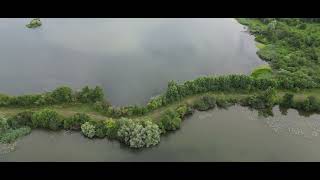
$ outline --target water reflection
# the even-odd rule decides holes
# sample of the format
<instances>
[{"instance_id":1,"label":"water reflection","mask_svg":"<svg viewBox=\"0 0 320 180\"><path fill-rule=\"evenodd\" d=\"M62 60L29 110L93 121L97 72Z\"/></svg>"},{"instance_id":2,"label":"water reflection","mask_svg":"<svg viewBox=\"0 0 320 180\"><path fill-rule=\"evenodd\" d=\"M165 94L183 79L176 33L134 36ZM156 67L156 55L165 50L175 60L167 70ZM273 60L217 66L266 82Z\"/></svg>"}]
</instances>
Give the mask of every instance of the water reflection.
<instances>
[{"instance_id":1,"label":"water reflection","mask_svg":"<svg viewBox=\"0 0 320 180\"><path fill-rule=\"evenodd\" d=\"M60 85L68 85L74 88L79 88L85 85L102 85L108 98L112 103L117 105L145 103L151 97L163 91L166 87L169 80L183 81L193 79L199 76L211 74L249 73L253 67L265 63L257 57L253 37L247 33L243 32L243 27L233 19L42 19L44 25L33 30L23 27L30 19L0 19L0 92L16 94L35 92L41 92L45 90L50 90Z\"/></svg>"}]
</instances>

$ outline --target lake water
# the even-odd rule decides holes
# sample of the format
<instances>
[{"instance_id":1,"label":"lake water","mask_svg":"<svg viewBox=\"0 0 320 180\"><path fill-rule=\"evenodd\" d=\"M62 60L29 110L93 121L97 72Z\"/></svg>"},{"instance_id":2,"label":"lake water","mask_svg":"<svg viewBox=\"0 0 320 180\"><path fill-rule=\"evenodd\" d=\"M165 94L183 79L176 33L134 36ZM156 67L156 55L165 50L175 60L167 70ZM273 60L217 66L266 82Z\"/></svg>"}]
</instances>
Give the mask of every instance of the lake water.
<instances>
[{"instance_id":1,"label":"lake water","mask_svg":"<svg viewBox=\"0 0 320 180\"><path fill-rule=\"evenodd\" d=\"M42 19L43 26L37 29L29 29L24 26L30 19L0 19L0 92L11 94L18 94L40 92L52 89L60 85L68 85L76 89L87 85L100 85L104 88L108 100L117 105L132 104L143 104L152 96L162 93L169 80L183 81L210 74L249 73L254 67L265 63L257 57L253 37L244 32L245 28L233 19ZM226 110L214 110L206 112L197 112L192 116L184 121L181 130L162 137L159 145L152 148L134 151L122 145L116 141L110 141L106 139L91 140L84 137L79 132L51 132L36 130L9 147L0 144L0 161L320 161L320 115L313 115L309 117L300 116L296 110L289 110L287 115L282 115L278 109L274 109L275 116L266 118L259 117L257 112L243 107L234 106ZM7 153L11 147L13 152Z\"/></svg>"},{"instance_id":2,"label":"lake water","mask_svg":"<svg viewBox=\"0 0 320 180\"><path fill-rule=\"evenodd\" d=\"M61 85L67 85L76 89L89 85L101 85L104 89L108 100L114 105L141 104L148 102L149 98L164 91L169 80L175 80L180 81L194 79L199 76L211 74L248 73L256 66L265 63L257 57L254 37L244 32L245 28L233 19L42 19L43 26L36 29L29 29L24 26L30 21L30 19L0 19L0 91L9 94L18 94L40 92L51 90Z\"/></svg>"}]
</instances>

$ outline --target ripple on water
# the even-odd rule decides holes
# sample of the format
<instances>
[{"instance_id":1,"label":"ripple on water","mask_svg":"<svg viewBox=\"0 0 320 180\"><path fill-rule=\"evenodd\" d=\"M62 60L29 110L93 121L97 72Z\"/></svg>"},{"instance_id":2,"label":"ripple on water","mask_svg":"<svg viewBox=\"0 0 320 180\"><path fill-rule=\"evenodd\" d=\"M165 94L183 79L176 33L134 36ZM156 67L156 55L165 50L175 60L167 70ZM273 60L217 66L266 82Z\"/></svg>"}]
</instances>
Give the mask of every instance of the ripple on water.
<instances>
[{"instance_id":1,"label":"ripple on water","mask_svg":"<svg viewBox=\"0 0 320 180\"><path fill-rule=\"evenodd\" d=\"M298 136L300 136L311 139L311 138L318 137L319 131L320 133L320 120L319 115L314 115L307 118L302 116L296 115L299 113L298 112L294 110L290 110L290 111L291 112L286 115L279 114L277 110L274 117L268 117L264 119L265 122L274 132L284 134Z\"/></svg>"}]
</instances>

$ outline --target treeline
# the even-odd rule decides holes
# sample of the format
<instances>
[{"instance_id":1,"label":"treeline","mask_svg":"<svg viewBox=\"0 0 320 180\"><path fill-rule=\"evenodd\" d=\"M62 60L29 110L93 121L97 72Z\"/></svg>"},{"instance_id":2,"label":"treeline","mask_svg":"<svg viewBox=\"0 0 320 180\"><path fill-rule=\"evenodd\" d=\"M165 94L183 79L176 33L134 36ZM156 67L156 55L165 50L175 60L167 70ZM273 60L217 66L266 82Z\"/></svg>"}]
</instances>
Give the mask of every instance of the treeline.
<instances>
[{"instance_id":1,"label":"treeline","mask_svg":"<svg viewBox=\"0 0 320 180\"><path fill-rule=\"evenodd\" d=\"M185 97L209 92L222 91L226 92L227 91L247 91L245 92L254 91L259 91L267 89L268 87L281 88L282 83L274 79L266 78L254 78L250 76L244 75L224 75L222 76L212 76L200 77L194 80L187 81L181 84L174 81L170 81L165 92L161 95L156 96L149 101L146 106L141 106L135 105L131 106L115 107L104 101L99 101L94 104L95 109L103 114L108 116L117 118L122 117L142 116L151 111L156 109L181 100Z\"/></svg>"},{"instance_id":2,"label":"treeline","mask_svg":"<svg viewBox=\"0 0 320 180\"><path fill-rule=\"evenodd\" d=\"M67 103L73 103L77 102L86 103L93 103L99 101L103 101L104 97L104 95L103 91L101 87L97 86L94 88L90 88L87 86L83 88L79 91L73 91L70 87L62 86L64 87L59 87L52 91L53 92L48 92L41 94L28 95L14 96L10 96L1 94L0 97L0 107L14 106L19 107L25 107L40 106L60 104Z\"/></svg>"},{"instance_id":3,"label":"treeline","mask_svg":"<svg viewBox=\"0 0 320 180\"><path fill-rule=\"evenodd\" d=\"M146 106L130 105L131 106L115 107L105 101L97 101L94 105L95 109L100 112L108 116L116 118L123 117L130 117L141 116L146 114L158 108L165 106L174 102L179 101L188 96L196 95L205 93L210 92L230 92L237 91L248 92L261 91L265 90L269 88L282 89L304 89L305 87L303 83L293 82L288 82L287 79L279 80L281 79L265 78L256 78L246 75L224 75L220 76L210 76L200 77L194 80L185 81L184 83L180 84L174 81L170 81L165 92L164 93L153 98L148 102ZM290 86L287 86L288 83L291 83Z\"/></svg>"},{"instance_id":4,"label":"treeline","mask_svg":"<svg viewBox=\"0 0 320 180\"><path fill-rule=\"evenodd\" d=\"M102 88L98 86L92 89L87 86L78 91L72 91L72 89L68 87L60 87L52 91L43 94L35 95L9 96L3 95L0 96L0 106L13 106L22 107L50 105L66 103L73 103L77 102L82 103L89 103L93 104L94 109L103 114L109 117L117 118L124 117L137 117L142 116L154 110L172 103L179 101L188 96L196 95L211 92L234 92L236 91L247 92L265 91L269 88L295 90L318 87L315 85L310 85L302 79L293 79L289 75L284 78L256 78L246 75L223 75L221 76L210 76L200 77L194 80L185 81L184 83L180 84L174 81L169 81L166 91L162 94L151 99L146 106L133 105L118 107L113 106L105 100Z\"/></svg>"}]
</instances>

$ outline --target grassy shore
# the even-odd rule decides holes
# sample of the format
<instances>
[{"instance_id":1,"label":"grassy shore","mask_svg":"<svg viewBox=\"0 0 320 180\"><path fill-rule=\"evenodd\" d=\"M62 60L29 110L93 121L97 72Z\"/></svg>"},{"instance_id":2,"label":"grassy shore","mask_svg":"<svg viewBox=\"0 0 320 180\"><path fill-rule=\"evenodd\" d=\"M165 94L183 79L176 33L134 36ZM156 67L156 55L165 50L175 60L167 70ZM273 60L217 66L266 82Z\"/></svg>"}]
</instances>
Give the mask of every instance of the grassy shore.
<instances>
[{"instance_id":1,"label":"grassy shore","mask_svg":"<svg viewBox=\"0 0 320 180\"><path fill-rule=\"evenodd\" d=\"M85 113L93 119L100 120L104 120L111 117L109 117L95 110L92 104L78 103L72 103L70 104L54 105L50 106L36 107L29 108L25 107L0 107L0 115L7 116L11 116L23 111L28 110L35 111L40 110L45 108L49 108L57 112L65 117L71 116L77 113ZM208 95L213 96L217 98L222 97L236 99L240 100L254 94L259 94L259 91L253 92L236 92L212 92L189 96L180 101L178 101L150 112L143 116L150 117L155 120L157 120L160 114L165 111L169 109L173 109L177 107L181 104L192 104L203 96ZM281 99L285 93L290 93L294 94L295 100L304 100L309 96L313 96L320 99L320 89L309 89L307 90L302 90L298 92L291 91L285 90L277 90L277 100Z\"/></svg>"}]
</instances>

